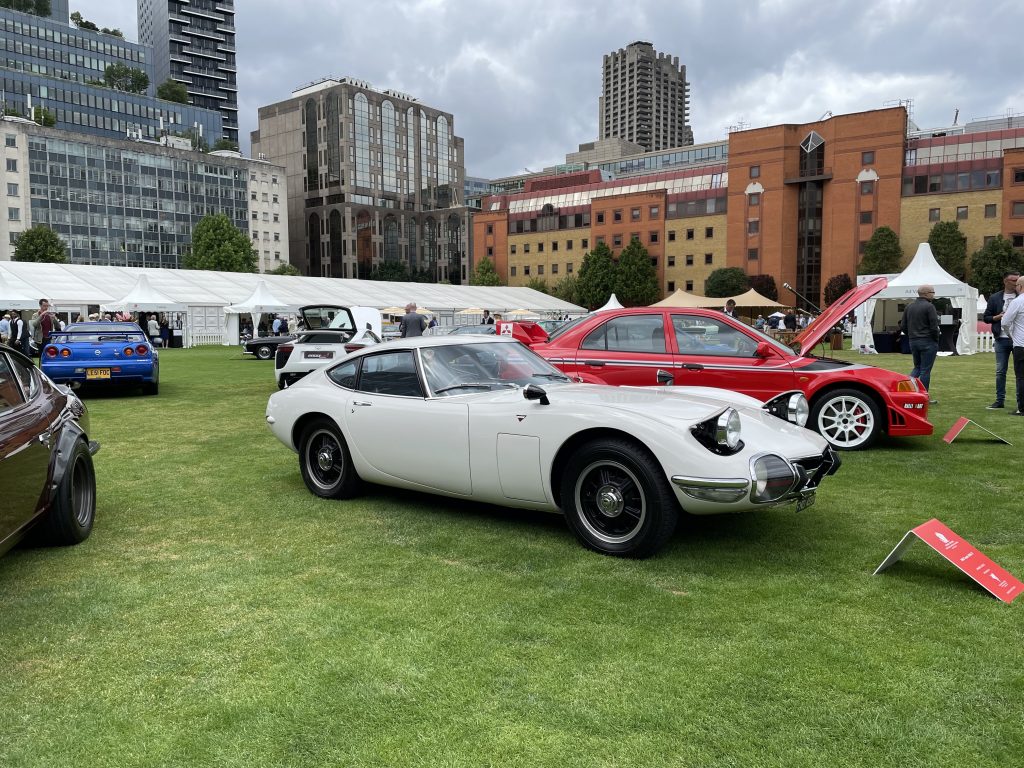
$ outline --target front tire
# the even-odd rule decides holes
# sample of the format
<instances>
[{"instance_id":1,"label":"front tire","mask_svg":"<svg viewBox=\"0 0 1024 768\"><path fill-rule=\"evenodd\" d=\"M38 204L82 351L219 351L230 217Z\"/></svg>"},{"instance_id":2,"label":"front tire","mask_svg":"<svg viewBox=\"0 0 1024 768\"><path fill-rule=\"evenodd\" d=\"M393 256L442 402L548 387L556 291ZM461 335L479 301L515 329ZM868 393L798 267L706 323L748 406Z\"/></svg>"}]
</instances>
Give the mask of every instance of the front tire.
<instances>
[{"instance_id":1,"label":"front tire","mask_svg":"<svg viewBox=\"0 0 1024 768\"><path fill-rule=\"evenodd\" d=\"M308 489L319 497L333 499L346 499L357 495L361 489L361 482L354 468L346 442L335 424L328 419L318 419L306 427L300 440L299 457L301 475Z\"/></svg>"},{"instance_id":2,"label":"front tire","mask_svg":"<svg viewBox=\"0 0 1024 768\"><path fill-rule=\"evenodd\" d=\"M262 345L256 348L255 355L259 360L270 360L274 355L274 350L268 345Z\"/></svg>"},{"instance_id":3,"label":"front tire","mask_svg":"<svg viewBox=\"0 0 1024 768\"><path fill-rule=\"evenodd\" d=\"M90 535L95 517L96 491L95 473L91 455L84 439L77 439L70 460L60 481L49 511L42 525L41 535L44 543L57 546L73 545L85 540Z\"/></svg>"},{"instance_id":4,"label":"front tire","mask_svg":"<svg viewBox=\"0 0 1024 768\"><path fill-rule=\"evenodd\" d=\"M837 450L864 450L876 442L882 429L881 412L879 407L872 397L858 390L850 389L838 389L817 398L812 406L808 425L820 434Z\"/></svg>"},{"instance_id":5,"label":"front tire","mask_svg":"<svg viewBox=\"0 0 1024 768\"><path fill-rule=\"evenodd\" d=\"M641 558L653 555L667 543L677 525L679 510L677 501L658 462L644 449L631 441L619 439L594 440L573 453L560 480L561 504L568 526L584 546L602 553L622 557Z\"/></svg>"}]
</instances>

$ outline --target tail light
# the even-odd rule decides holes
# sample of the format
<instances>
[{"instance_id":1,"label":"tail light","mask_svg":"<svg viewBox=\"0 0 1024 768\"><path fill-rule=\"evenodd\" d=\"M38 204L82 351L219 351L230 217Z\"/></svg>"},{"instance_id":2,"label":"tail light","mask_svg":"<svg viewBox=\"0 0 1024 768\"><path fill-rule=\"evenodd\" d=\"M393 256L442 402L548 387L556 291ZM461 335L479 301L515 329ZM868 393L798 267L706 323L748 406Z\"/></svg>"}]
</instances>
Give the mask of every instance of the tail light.
<instances>
[{"instance_id":1,"label":"tail light","mask_svg":"<svg viewBox=\"0 0 1024 768\"><path fill-rule=\"evenodd\" d=\"M287 362L294 348L293 344L287 343L278 345L275 356L275 369L283 367Z\"/></svg>"},{"instance_id":2,"label":"tail light","mask_svg":"<svg viewBox=\"0 0 1024 768\"><path fill-rule=\"evenodd\" d=\"M48 346L45 350L46 357L51 358L56 358L58 353L57 347L52 346Z\"/></svg>"},{"instance_id":3,"label":"tail light","mask_svg":"<svg viewBox=\"0 0 1024 768\"><path fill-rule=\"evenodd\" d=\"M126 357L130 357L134 355L135 353L134 349L131 347L126 347L123 351L123 355Z\"/></svg>"},{"instance_id":4,"label":"tail light","mask_svg":"<svg viewBox=\"0 0 1024 768\"><path fill-rule=\"evenodd\" d=\"M149 353L149 348L143 344L139 344L135 349L136 353L140 356L143 356Z\"/></svg>"},{"instance_id":5,"label":"tail light","mask_svg":"<svg viewBox=\"0 0 1024 768\"><path fill-rule=\"evenodd\" d=\"M64 358L69 358L71 355L71 350L67 348L65 348L60 350L60 356Z\"/></svg>"},{"instance_id":6,"label":"tail light","mask_svg":"<svg viewBox=\"0 0 1024 768\"><path fill-rule=\"evenodd\" d=\"M344 345L345 353L351 353L356 351L362 349L364 345L359 343L349 343Z\"/></svg>"}]
</instances>

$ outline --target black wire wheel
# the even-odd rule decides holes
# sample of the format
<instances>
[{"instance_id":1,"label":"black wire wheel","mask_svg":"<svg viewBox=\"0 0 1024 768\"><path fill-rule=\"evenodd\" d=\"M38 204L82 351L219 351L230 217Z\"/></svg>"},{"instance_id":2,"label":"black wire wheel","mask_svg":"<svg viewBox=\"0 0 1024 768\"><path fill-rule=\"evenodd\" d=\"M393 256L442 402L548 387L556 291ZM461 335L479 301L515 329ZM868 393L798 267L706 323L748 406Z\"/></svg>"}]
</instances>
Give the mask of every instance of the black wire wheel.
<instances>
[{"instance_id":1,"label":"black wire wheel","mask_svg":"<svg viewBox=\"0 0 1024 768\"><path fill-rule=\"evenodd\" d=\"M47 518L43 526L43 537L46 543L60 546L78 544L90 535L94 522L96 506L96 481L92 458L85 440L77 439L73 447L71 458L60 480Z\"/></svg>"},{"instance_id":2,"label":"black wire wheel","mask_svg":"<svg viewBox=\"0 0 1024 768\"><path fill-rule=\"evenodd\" d=\"M669 540L678 520L678 504L659 464L643 447L626 440L605 439L590 442L574 453L561 478L561 501L568 525L580 541L589 548L607 554L628 557L644 557L654 554Z\"/></svg>"},{"instance_id":3,"label":"black wire wheel","mask_svg":"<svg viewBox=\"0 0 1024 768\"><path fill-rule=\"evenodd\" d=\"M274 355L274 350L270 345L264 344L257 347L255 351L255 356L261 360L270 360Z\"/></svg>"},{"instance_id":4,"label":"black wire wheel","mask_svg":"<svg viewBox=\"0 0 1024 768\"><path fill-rule=\"evenodd\" d=\"M323 498L338 499L352 498L360 491L360 480L352 464L351 455L344 438L335 424L327 419L317 419L306 428L300 441L299 452L300 471L307 488L314 494Z\"/></svg>"}]
</instances>

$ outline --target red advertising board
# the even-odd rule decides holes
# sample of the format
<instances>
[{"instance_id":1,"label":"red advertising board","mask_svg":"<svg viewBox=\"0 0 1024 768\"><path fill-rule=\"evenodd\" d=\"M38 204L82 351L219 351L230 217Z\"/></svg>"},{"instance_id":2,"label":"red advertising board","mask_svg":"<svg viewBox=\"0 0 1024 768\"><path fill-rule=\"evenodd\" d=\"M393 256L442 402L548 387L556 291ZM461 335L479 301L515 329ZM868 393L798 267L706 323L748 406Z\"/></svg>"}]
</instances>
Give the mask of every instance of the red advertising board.
<instances>
[{"instance_id":1,"label":"red advertising board","mask_svg":"<svg viewBox=\"0 0 1024 768\"><path fill-rule=\"evenodd\" d=\"M921 540L995 597L1009 604L1024 591L1024 584L938 520L933 518L909 531L891 553L878 567L874 573L880 573L899 560L915 538Z\"/></svg>"},{"instance_id":2,"label":"red advertising board","mask_svg":"<svg viewBox=\"0 0 1024 768\"><path fill-rule=\"evenodd\" d=\"M972 424L986 432L994 438L1008 445L1013 445L1009 441L971 420L965 417L959 417L943 438L947 444L951 444L967 426Z\"/></svg>"}]
</instances>

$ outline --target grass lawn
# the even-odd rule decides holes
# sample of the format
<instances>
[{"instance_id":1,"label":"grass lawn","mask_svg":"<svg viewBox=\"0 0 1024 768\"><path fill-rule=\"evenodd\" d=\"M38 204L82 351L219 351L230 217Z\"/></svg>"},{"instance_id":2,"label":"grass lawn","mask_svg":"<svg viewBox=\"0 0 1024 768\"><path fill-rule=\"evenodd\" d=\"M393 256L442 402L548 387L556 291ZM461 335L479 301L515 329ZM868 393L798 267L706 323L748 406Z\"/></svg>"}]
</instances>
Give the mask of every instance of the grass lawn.
<instances>
[{"instance_id":1,"label":"grass lawn","mask_svg":"<svg viewBox=\"0 0 1024 768\"><path fill-rule=\"evenodd\" d=\"M791 506L743 516L687 519L663 555L640 563L595 555L578 546L560 518L377 489L352 502L319 501L304 489L295 456L273 439L262 418L273 385L272 365L223 347L164 351L159 397L87 395L98 453L99 508L93 536L78 548L13 550L0 563L0 766L570 766L1020 766L1024 748L1024 598L1009 607L988 596L921 543L883 576L871 573L907 530L935 515L1016 575L1024 577L1023 420L983 409L993 398L993 355L939 358L933 376L935 436L886 442L866 453L844 454L844 467L819 492L817 505L797 515ZM963 414L1015 442L1013 447L990 442L970 428L950 447L940 437ZM906 372L909 356L852 357Z\"/></svg>"}]
</instances>

